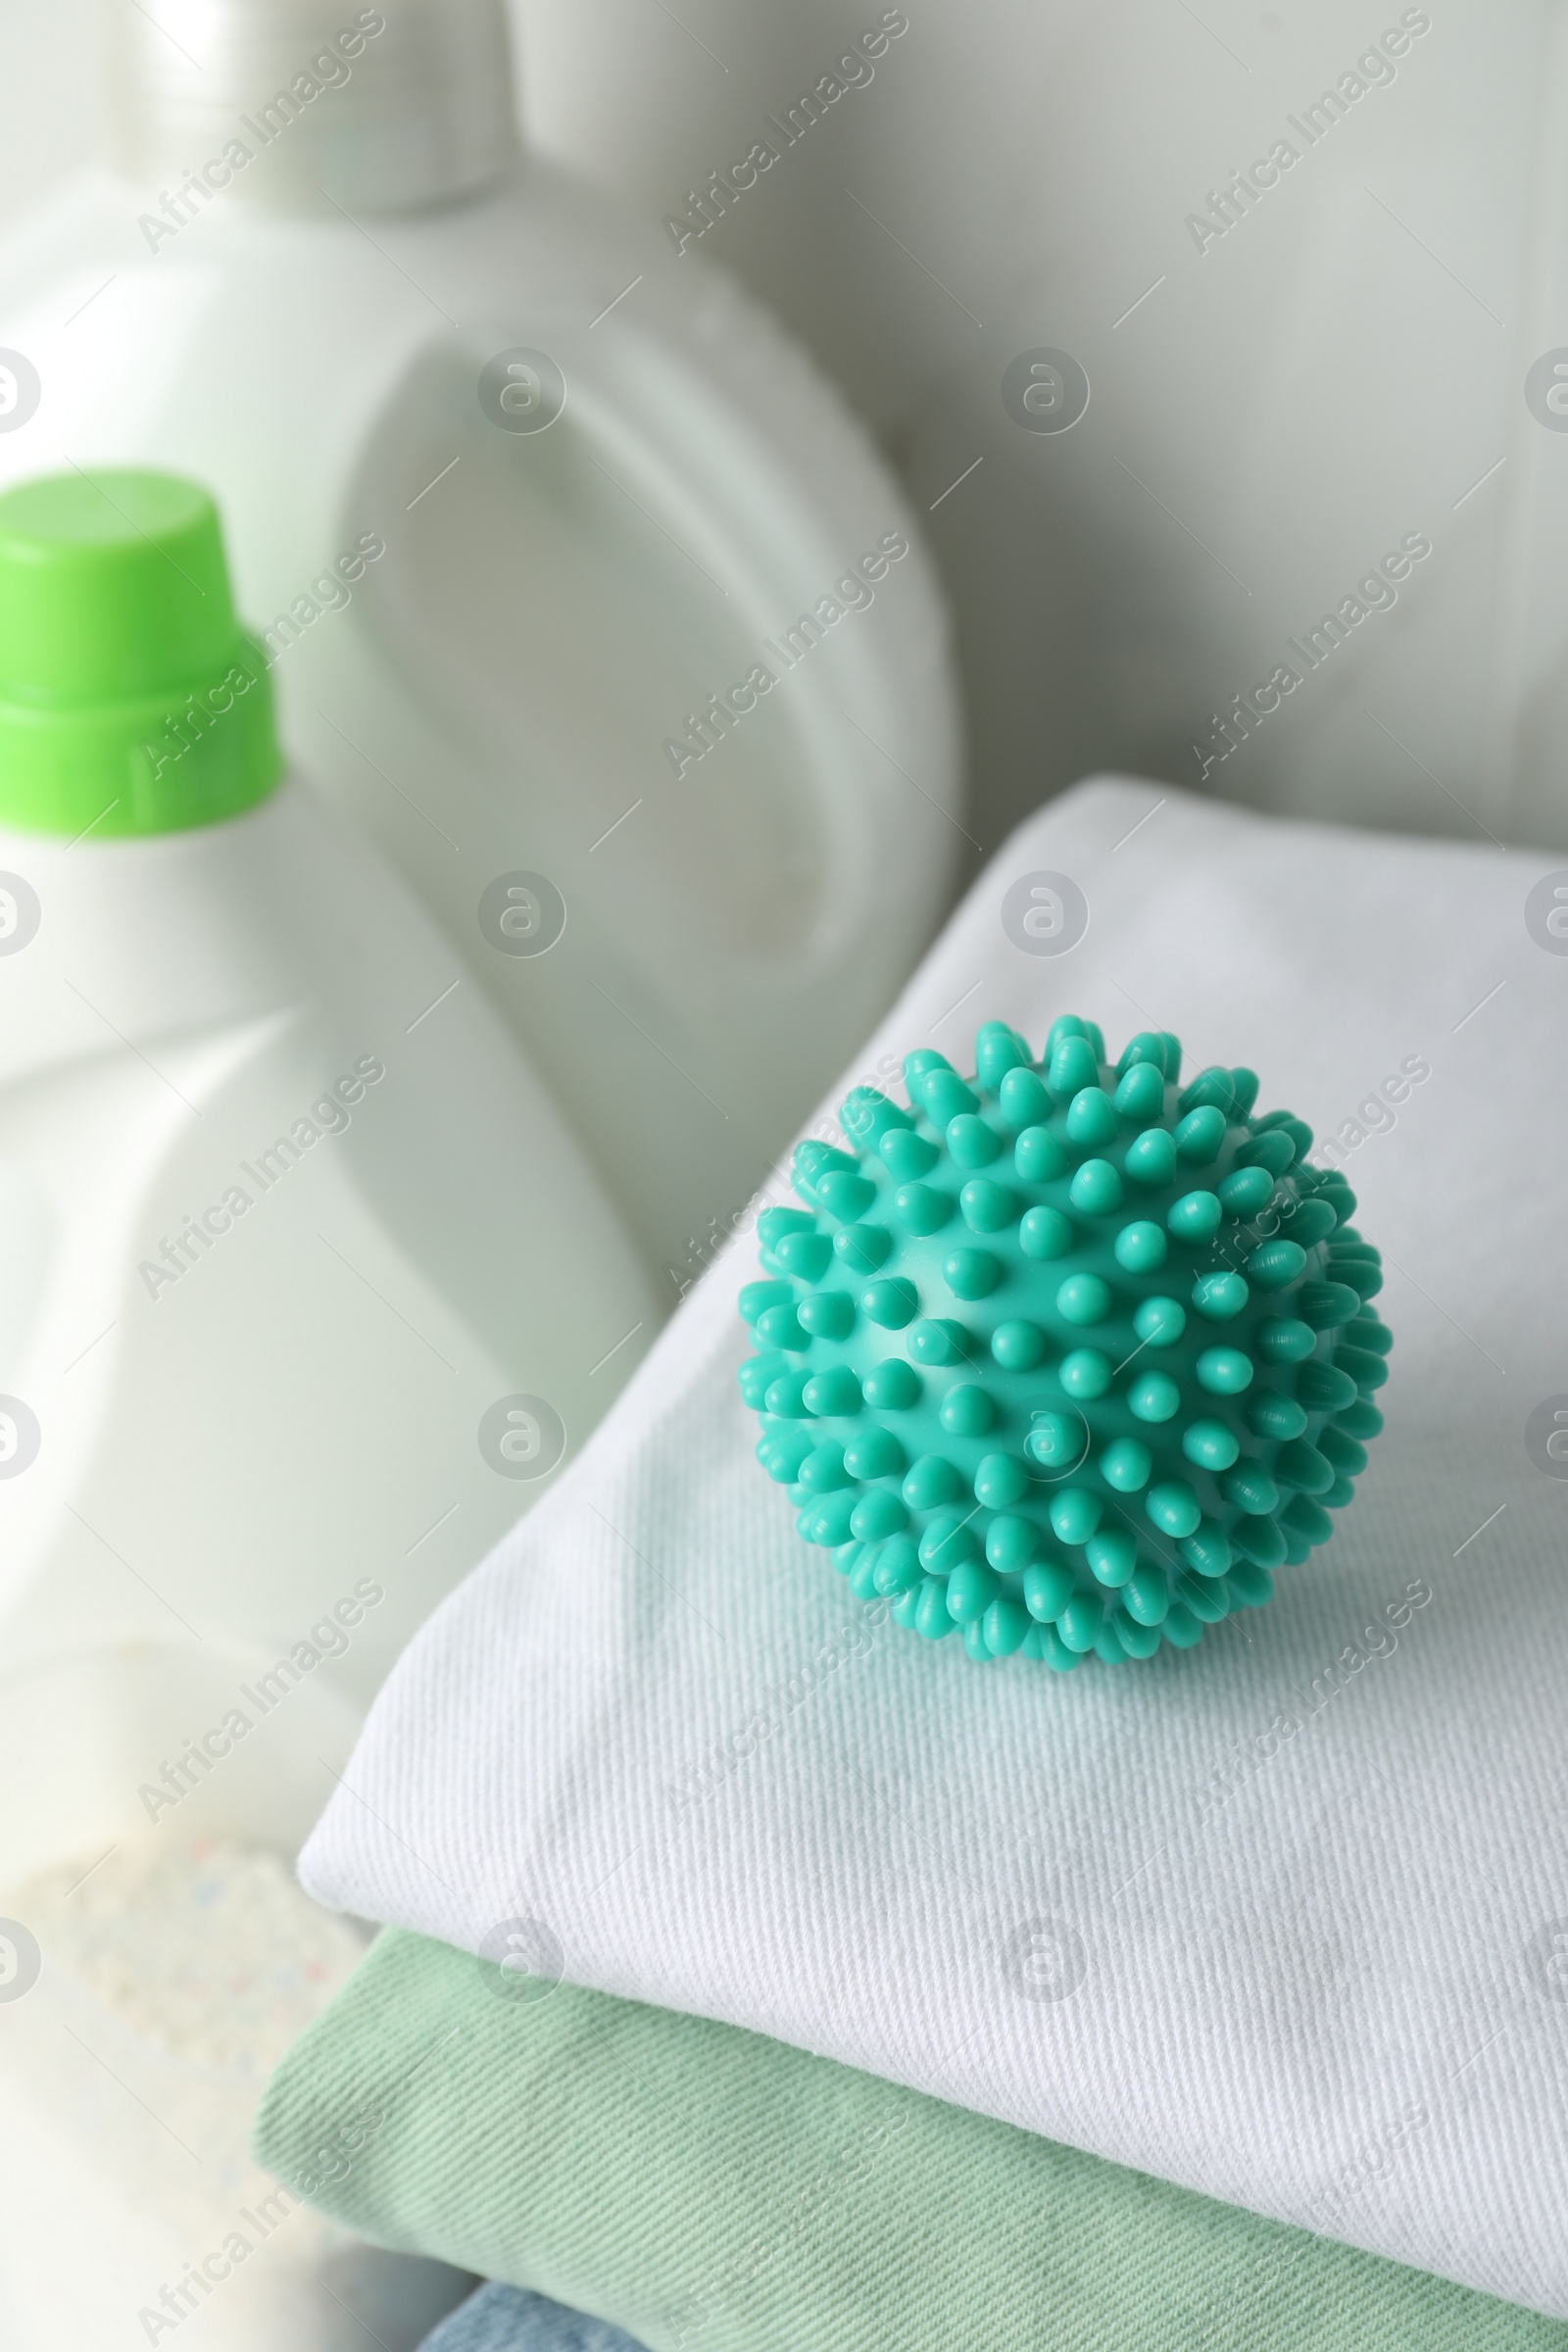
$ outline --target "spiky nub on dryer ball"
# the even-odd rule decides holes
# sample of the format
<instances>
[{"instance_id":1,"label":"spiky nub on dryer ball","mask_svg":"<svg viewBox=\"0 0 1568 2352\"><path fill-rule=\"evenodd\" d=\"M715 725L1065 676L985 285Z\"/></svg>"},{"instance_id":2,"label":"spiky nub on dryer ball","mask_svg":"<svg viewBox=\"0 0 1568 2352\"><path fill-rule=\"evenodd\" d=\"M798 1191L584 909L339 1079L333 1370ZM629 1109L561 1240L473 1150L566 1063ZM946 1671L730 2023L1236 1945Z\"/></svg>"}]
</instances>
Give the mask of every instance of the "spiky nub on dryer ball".
<instances>
[{"instance_id":1,"label":"spiky nub on dryer ball","mask_svg":"<svg viewBox=\"0 0 1568 2352\"><path fill-rule=\"evenodd\" d=\"M1054 1022L1042 1061L1004 1023L981 1026L969 1082L933 1050L906 1057L909 1112L868 1087L852 1091L839 1114L850 1147L799 1146L792 1179L804 1208L769 1207L759 1220L763 1276L740 1295L759 1350L742 1366L742 1394L762 1419L759 1460L789 1493L806 1542L825 1547L859 1597L892 1596L897 1622L933 1641L957 1631L977 1661L1021 1654L1065 1671L1090 1653L1113 1664L1199 1642L1205 1626L1271 1596L1272 1571L1327 1541L1383 1419L1368 1397L1384 1382L1391 1333L1364 1305L1382 1287L1378 1252L1348 1224L1356 1203L1342 1174L1306 1165L1311 1130L1283 1110L1251 1116L1259 1081L1250 1069L1206 1068L1178 1092L1180 1045L1168 1032L1135 1035L1111 1071L1096 1025L1068 1014Z\"/></svg>"}]
</instances>

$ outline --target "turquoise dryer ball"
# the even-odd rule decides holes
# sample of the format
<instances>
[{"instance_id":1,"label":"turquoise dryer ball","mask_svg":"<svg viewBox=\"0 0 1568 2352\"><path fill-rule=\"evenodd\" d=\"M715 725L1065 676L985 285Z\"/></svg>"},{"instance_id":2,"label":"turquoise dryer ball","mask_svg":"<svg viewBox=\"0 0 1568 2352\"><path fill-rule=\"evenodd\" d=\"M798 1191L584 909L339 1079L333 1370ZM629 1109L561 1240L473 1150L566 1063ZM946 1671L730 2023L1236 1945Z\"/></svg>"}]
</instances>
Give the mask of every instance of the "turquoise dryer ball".
<instances>
[{"instance_id":1,"label":"turquoise dryer ball","mask_svg":"<svg viewBox=\"0 0 1568 2352\"><path fill-rule=\"evenodd\" d=\"M853 1090L839 1113L850 1150L809 1141L797 1149L792 1181L803 1207L768 1207L759 1219L762 1275L740 1294L757 1350L741 1368L742 1395L762 1420L758 1459L790 1495L804 1540L826 1549L858 1597L888 1596L898 1623L932 1641L957 1633L976 1661L1021 1655L1066 1671L1091 1654L1113 1664L1198 1643L1206 1625L1269 1599L1273 1573L1328 1540L1383 1419L1369 1397L1384 1381L1392 1335L1367 1307L1383 1282L1378 1251L1348 1223L1356 1203L1343 1174L1307 1165L1312 1131L1284 1110L1252 1115L1259 1081L1250 1069L1209 1067L1179 1088L1180 1044L1166 1032L1135 1035L1112 1071L1094 1023L1066 1014L1053 1024L1042 1060L1004 1023L979 1028L971 1080L930 1049L906 1057L909 1112L869 1087Z\"/></svg>"}]
</instances>

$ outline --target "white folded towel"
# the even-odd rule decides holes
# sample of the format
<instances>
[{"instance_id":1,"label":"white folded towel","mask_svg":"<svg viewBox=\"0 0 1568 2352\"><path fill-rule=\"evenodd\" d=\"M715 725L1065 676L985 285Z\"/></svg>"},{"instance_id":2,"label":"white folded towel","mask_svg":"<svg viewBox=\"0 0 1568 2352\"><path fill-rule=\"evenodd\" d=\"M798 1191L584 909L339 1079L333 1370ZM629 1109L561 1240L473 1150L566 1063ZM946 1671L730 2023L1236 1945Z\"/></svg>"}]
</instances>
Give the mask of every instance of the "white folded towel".
<instances>
[{"instance_id":1,"label":"white folded towel","mask_svg":"<svg viewBox=\"0 0 1568 2352\"><path fill-rule=\"evenodd\" d=\"M1217 1060L1261 1072L1260 1107L1288 1106L1336 1146L1389 1277L1377 1306L1396 1332L1384 1433L1331 1544L1277 1576L1274 1601L1209 1631L1199 1648L1062 1676L1022 1657L983 1667L856 1600L752 1457L758 1430L735 1386L747 1340L734 1300L756 1270L756 1239L741 1235L690 1298L569 1474L432 1619L394 1671L301 1866L318 1899L471 1947L521 1935L536 1972L750 2027L1186 2184L1564 2317L1568 2308L1568 1467L1544 1449L1568 1385L1568 968L1531 855L1278 824L1139 783L1086 784L1024 826L978 882L847 1082L894 1083L905 1051L933 1043L962 1067L978 1021L1002 1017L1039 1046L1061 1010L1098 1019L1112 1050L1140 1028L1175 1030L1193 1068ZM1068 876L1087 902L1088 931L1062 954L1003 919L1004 899L1042 872Z\"/></svg>"}]
</instances>

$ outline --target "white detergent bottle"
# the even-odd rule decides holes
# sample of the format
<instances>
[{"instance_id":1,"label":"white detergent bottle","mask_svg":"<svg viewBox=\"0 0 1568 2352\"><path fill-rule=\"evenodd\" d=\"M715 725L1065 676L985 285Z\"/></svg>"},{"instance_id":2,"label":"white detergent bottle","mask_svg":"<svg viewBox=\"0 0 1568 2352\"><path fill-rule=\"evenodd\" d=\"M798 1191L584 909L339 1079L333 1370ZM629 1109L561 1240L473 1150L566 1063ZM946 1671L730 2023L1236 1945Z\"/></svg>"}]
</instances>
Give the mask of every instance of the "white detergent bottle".
<instances>
[{"instance_id":1,"label":"white detergent bottle","mask_svg":"<svg viewBox=\"0 0 1568 2352\"><path fill-rule=\"evenodd\" d=\"M550 1083L673 1302L813 1102L883 1011L936 925L961 850L958 731L942 605L905 500L841 402L767 317L703 257L518 151L503 1L110 0L114 169L82 179L0 251L0 360L14 386L0 473L120 463L186 467L214 486L233 526L241 606L261 622L291 743L402 871ZM784 131L693 199L722 207L751 174L790 168Z\"/></svg>"},{"instance_id":2,"label":"white detergent bottle","mask_svg":"<svg viewBox=\"0 0 1568 2352\"><path fill-rule=\"evenodd\" d=\"M9 1671L90 1642L193 1640L235 1660L233 1706L254 1727L314 1675L363 1699L435 1600L481 1555L585 1434L651 1337L661 1304L615 1213L526 1058L404 884L304 780L281 776L265 652L234 620L216 510L204 491L170 475L128 471L46 478L0 495L0 1660ZM162 1784L175 1803L246 1735L211 1719L171 1721Z\"/></svg>"}]
</instances>

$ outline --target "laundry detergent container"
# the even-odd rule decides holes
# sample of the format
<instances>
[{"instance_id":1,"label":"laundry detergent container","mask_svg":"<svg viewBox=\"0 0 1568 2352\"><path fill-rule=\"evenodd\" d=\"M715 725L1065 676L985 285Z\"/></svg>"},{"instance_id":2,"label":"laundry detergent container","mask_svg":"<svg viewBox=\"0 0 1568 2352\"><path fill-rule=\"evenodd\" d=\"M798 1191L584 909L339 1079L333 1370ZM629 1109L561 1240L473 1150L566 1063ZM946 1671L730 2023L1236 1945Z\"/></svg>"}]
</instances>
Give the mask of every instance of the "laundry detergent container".
<instances>
[{"instance_id":1,"label":"laundry detergent container","mask_svg":"<svg viewBox=\"0 0 1568 2352\"><path fill-rule=\"evenodd\" d=\"M0 250L13 425L0 434L0 481L74 464L177 466L217 491L231 530L240 604L260 628L290 741L331 801L372 836L442 928L466 974L528 1048L672 1303L706 1261L801 1118L885 1007L935 926L962 851L957 715L943 610L912 515L862 431L798 347L708 259L519 152L502 0L392 0L359 11L278 0L109 0L111 166L82 177Z\"/></svg>"}]
</instances>

